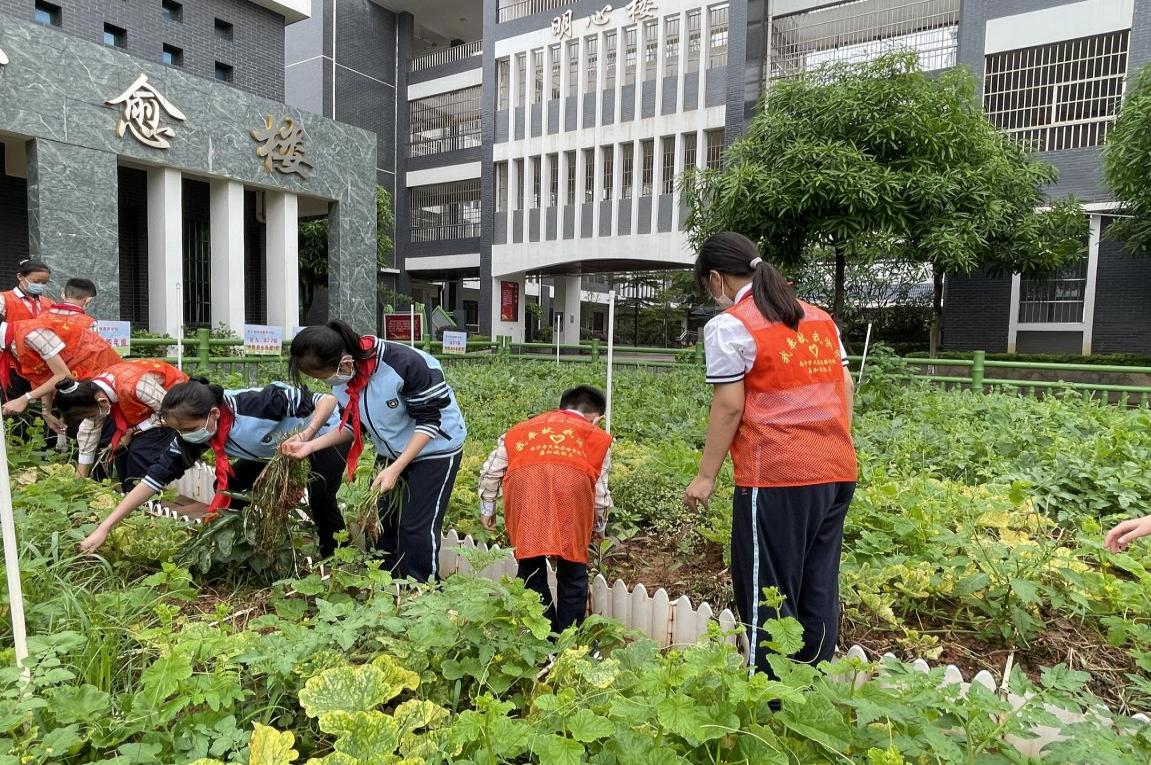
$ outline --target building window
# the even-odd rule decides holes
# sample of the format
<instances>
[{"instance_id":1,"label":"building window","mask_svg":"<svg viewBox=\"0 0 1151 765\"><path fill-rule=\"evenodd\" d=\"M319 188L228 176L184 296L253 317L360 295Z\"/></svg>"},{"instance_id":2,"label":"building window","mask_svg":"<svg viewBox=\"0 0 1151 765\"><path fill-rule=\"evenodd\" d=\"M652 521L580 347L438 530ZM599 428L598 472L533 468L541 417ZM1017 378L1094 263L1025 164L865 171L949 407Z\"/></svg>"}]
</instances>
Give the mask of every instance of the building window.
<instances>
[{"instance_id":1,"label":"building window","mask_svg":"<svg viewBox=\"0 0 1151 765\"><path fill-rule=\"evenodd\" d=\"M216 61L214 69L214 76L217 81L226 82L233 82L234 74L234 70L233 66Z\"/></svg>"},{"instance_id":2,"label":"building window","mask_svg":"<svg viewBox=\"0 0 1151 765\"><path fill-rule=\"evenodd\" d=\"M614 170L615 146L602 147L603 166L602 201L608 201L613 198L614 190Z\"/></svg>"},{"instance_id":3,"label":"building window","mask_svg":"<svg viewBox=\"0 0 1151 765\"><path fill-rule=\"evenodd\" d=\"M565 162L567 170L567 177L566 204L573 207L576 203L577 187L577 154L573 151L565 153Z\"/></svg>"},{"instance_id":4,"label":"building window","mask_svg":"<svg viewBox=\"0 0 1151 765\"><path fill-rule=\"evenodd\" d=\"M728 61L728 29L729 7L725 4L720 6L709 8L709 55L708 68L713 69L727 66Z\"/></svg>"},{"instance_id":5,"label":"building window","mask_svg":"<svg viewBox=\"0 0 1151 765\"><path fill-rule=\"evenodd\" d=\"M501 162L495 164L496 186L496 213L506 213L508 209L509 184L508 167L507 162Z\"/></svg>"},{"instance_id":6,"label":"building window","mask_svg":"<svg viewBox=\"0 0 1151 765\"><path fill-rule=\"evenodd\" d=\"M166 65L178 67L183 66L183 52L180 48L170 45L164 44L162 50L162 62Z\"/></svg>"},{"instance_id":7,"label":"building window","mask_svg":"<svg viewBox=\"0 0 1151 765\"><path fill-rule=\"evenodd\" d=\"M615 89L616 85L617 51L617 32L606 32L604 36L605 49L604 90L611 91Z\"/></svg>"},{"instance_id":8,"label":"building window","mask_svg":"<svg viewBox=\"0 0 1151 765\"><path fill-rule=\"evenodd\" d=\"M576 96L578 92L579 72L579 46L578 41L574 41L567 42L568 70L567 94L570 98Z\"/></svg>"},{"instance_id":9,"label":"building window","mask_svg":"<svg viewBox=\"0 0 1151 765\"><path fill-rule=\"evenodd\" d=\"M480 210L480 180L464 181L413 188L409 190L410 212L410 241L415 242L433 242L475 238L480 236L481 221Z\"/></svg>"},{"instance_id":10,"label":"building window","mask_svg":"<svg viewBox=\"0 0 1151 765\"><path fill-rule=\"evenodd\" d=\"M532 104L540 104L543 102L544 74L544 51L541 49L532 51Z\"/></svg>"},{"instance_id":11,"label":"building window","mask_svg":"<svg viewBox=\"0 0 1151 765\"><path fill-rule=\"evenodd\" d=\"M125 30L110 24L104 23L103 42L104 45L110 47L125 48L127 43L126 38L127 34Z\"/></svg>"},{"instance_id":12,"label":"building window","mask_svg":"<svg viewBox=\"0 0 1151 765\"><path fill-rule=\"evenodd\" d=\"M653 81L656 76L659 50L658 29L658 20L646 21L643 28L644 36L644 81Z\"/></svg>"},{"instance_id":13,"label":"building window","mask_svg":"<svg viewBox=\"0 0 1151 765\"><path fill-rule=\"evenodd\" d=\"M560 85L561 73L561 47L557 45L549 47L549 94L550 100L558 100L561 95Z\"/></svg>"},{"instance_id":14,"label":"building window","mask_svg":"<svg viewBox=\"0 0 1151 765\"><path fill-rule=\"evenodd\" d=\"M641 141L642 161L641 184L641 196L651 196L653 192L654 160L654 139Z\"/></svg>"},{"instance_id":15,"label":"building window","mask_svg":"<svg viewBox=\"0 0 1151 765\"><path fill-rule=\"evenodd\" d=\"M675 190L675 137L665 137L660 140L662 140L662 194L667 195L673 194Z\"/></svg>"},{"instance_id":16,"label":"building window","mask_svg":"<svg viewBox=\"0 0 1151 765\"><path fill-rule=\"evenodd\" d=\"M637 27L631 27L623 31L624 51L624 85L634 85L636 81L637 71L638 35L638 31Z\"/></svg>"},{"instance_id":17,"label":"building window","mask_svg":"<svg viewBox=\"0 0 1151 765\"><path fill-rule=\"evenodd\" d=\"M482 86L474 86L413 101L409 104L410 128L409 157L425 156L481 146L482 136Z\"/></svg>"},{"instance_id":18,"label":"building window","mask_svg":"<svg viewBox=\"0 0 1151 765\"><path fill-rule=\"evenodd\" d=\"M214 28L216 37L223 40L230 41L234 40L234 24L215 17L214 24Z\"/></svg>"},{"instance_id":19,"label":"building window","mask_svg":"<svg viewBox=\"0 0 1151 765\"><path fill-rule=\"evenodd\" d=\"M583 151L585 176L584 181L584 203L586 204L594 201L595 190L594 186L595 162L595 153L594 149L587 149Z\"/></svg>"},{"instance_id":20,"label":"building window","mask_svg":"<svg viewBox=\"0 0 1151 765\"><path fill-rule=\"evenodd\" d=\"M701 45L701 11L695 10L687 13L687 58L685 68L685 72L698 72L700 63Z\"/></svg>"},{"instance_id":21,"label":"building window","mask_svg":"<svg viewBox=\"0 0 1151 765\"><path fill-rule=\"evenodd\" d=\"M62 12L59 6L46 2L37 1L35 4L35 21L40 24L50 26L60 27L62 22Z\"/></svg>"},{"instance_id":22,"label":"building window","mask_svg":"<svg viewBox=\"0 0 1151 765\"><path fill-rule=\"evenodd\" d=\"M679 70L680 26L680 16L665 18L665 34L664 39L665 61L664 77L677 77Z\"/></svg>"},{"instance_id":23,"label":"building window","mask_svg":"<svg viewBox=\"0 0 1151 765\"><path fill-rule=\"evenodd\" d=\"M521 53L516 55L516 74L517 78L516 89L516 104L518 108L524 108L526 104L527 80L527 57L526 53Z\"/></svg>"},{"instance_id":24,"label":"building window","mask_svg":"<svg viewBox=\"0 0 1151 765\"><path fill-rule=\"evenodd\" d=\"M1084 308L1089 260L1089 256L1085 254L1079 260L1043 277L1020 279L1018 322L1023 323L1083 323Z\"/></svg>"},{"instance_id":25,"label":"building window","mask_svg":"<svg viewBox=\"0 0 1151 765\"><path fill-rule=\"evenodd\" d=\"M832 62L863 62L894 50L912 50L917 53L922 67L927 70L949 68L957 63L960 0L905 0L899 5L886 0L857 0L852 6L852 13L845 13L842 4L773 19L772 26L771 78L775 79L795 76Z\"/></svg>"},{"instance_id":26,"label":"building window","mask_svg":"<svg viewBox=\"0 0 1151 765\"><path fill-rule=\"evenodd\" d=\"M985 64L984 106L991 122L1037 151L1052 151L1101 145L1115 118L1123 96L1128 57L1129 30L988 55Z\"/></svg>"},{"instance_id":27,"label":"building window","mask_svg":"<svg viewBox=\"0 0 1151 765\"><path fill-rule=\"evenodd\" d=\"M510 109L510 59L504 58L497 61L496 71L497 85L497 111L504 111Z\"/></svg>"},{"instance_id":28,"label":"building window","mask_svg":"<svg viewBox=\"0 0 1151 765\"><path fill-rule=\"evenodd\" d=\"M162 0L161 4L163 16L166 20L176 22L182 22L182 18L183 8L182 4L173 0Z\"/></svg>"},{"instance_id":29,"label":"building window","mask_svg":"<svg viewBox=\"0 0 1151 765\"><path fill-rule=\"evenodd\" d=\"M526 195L525 180L525 159L514 160L514 170L517 183L516 188L516 195L513 200L514 210L523 210L525 206L524 200Z\"/></svg>"},{"instance_id":30,"label":"building window","mask_svg":"<svg viewBox=\"0 0 1151 765\"><path fill-rule=\"evenodd\" d=\"M709 130L705 132L706 149L706 167L713 170L722 168L722 162L724 147L724 132L721 128L714 130Z\"/></svg>"},{"instance_id":31,"label":"building window","mask_svg":"<svg viewBox=\"0 0 1151 765\"><path fill-rule=\"evenodd\" d=\"M541 207L542 187L542 157L538 156L528 161L531 161L533 179L531 203L531 209L537 209Z\"/></svg>"},{"instance_id":32,"label":"building window","mask_svg":"<svg viewBox=\"0 0 1151 765\"><path fill-rule=\"evenodd\" d=\"M598 68L598 38L594 36L590 36L585 39L586 63L586 72L585 93L593 93L596 91Z\"/></svg>"},{"instance_id":33,"label":"building window","mask_svg":"<svg viewBox=\"0 0 1151 765\"><path fill-rule=\"evenodd\" d=\"M683 134L684 160L684 168L687 169L695 168L697 163L697 134L693 132Z\"/></svg>"},{"instance_id":34,"label":"building window","mask_svg":"<svg viewBox=\"0 0 1151 765\"><path fill-rule=\"evenodd\" d=\"M549 207L557 207L559 203L559 154L550 154L548 158L549 182Z\"/></svg>"},{"instance_id":35,"label":"building window","mask_svg":"<svg viewBox=\"0 0 1151 765\"><path fill-rule=\"evenodd\" d=\"M628 142L621 145L622 178L621 199L629 199L633 197L634 175L634 142Z\"/></svg>"}]
</instances>

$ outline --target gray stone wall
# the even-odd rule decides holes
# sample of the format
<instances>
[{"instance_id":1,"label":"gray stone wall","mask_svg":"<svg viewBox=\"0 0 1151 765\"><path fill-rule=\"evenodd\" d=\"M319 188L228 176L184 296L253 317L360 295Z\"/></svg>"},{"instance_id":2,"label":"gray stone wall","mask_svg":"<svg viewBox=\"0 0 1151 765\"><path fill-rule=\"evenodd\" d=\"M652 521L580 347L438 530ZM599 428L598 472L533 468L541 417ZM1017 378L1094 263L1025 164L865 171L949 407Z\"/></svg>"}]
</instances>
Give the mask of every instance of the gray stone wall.
<instances>
[{"instance_id":1,"label":"gray stone wall","mask_svg":"<svg viewBox=\"0 0 1151 765\"><path fill-rule=\"evenodd\" d=\"M159 63L165 43L183 50L183 70L195 75L214 79L216 62L233 67L233 86L257 95L281 102L284 96L284 17L246 0L186 0L183 4L181 21L173 21L165 18L160 0L50 0L62 9L60 31L100 45L103 41L104 25L108 23L126 31L125 53ZM35 0L0 0L0 14L30 22L34 17ZM232 24L232 40L227 40L216 33L216 18Z\"/></svg>"},{"instance_id":2,"label":"gray stone wall","mask_svg":"<svg viewBox=\"0 0 1151 765\"><path fill-rule=\"evenodd\" d=\"M170 166L188 173L235 180L256 188L277 189L333 201L331 240L333 314L368 328L374 324L375 282L375 137L363 130L315 116L173 68L140 60L36 25L6 20L0 31L0 44L11 60L0 72L0 131L30 137L28 192L31 252L45 257L63 273L95 273L103 293L111 297L116 290L117 222L116 183L118 161ZM128 89L140 74L186 116L183 122L164 115L161 122L176 131L168 150L149 148L116 130L121 111L104 103ZM308 180L265 170L248 131L262 126L267 114L277 123L289 116L304 128L304 147L314 168ZM99 306L103 316L118 316L118 305L102 297Z\"/></svg>"}]
</instances>

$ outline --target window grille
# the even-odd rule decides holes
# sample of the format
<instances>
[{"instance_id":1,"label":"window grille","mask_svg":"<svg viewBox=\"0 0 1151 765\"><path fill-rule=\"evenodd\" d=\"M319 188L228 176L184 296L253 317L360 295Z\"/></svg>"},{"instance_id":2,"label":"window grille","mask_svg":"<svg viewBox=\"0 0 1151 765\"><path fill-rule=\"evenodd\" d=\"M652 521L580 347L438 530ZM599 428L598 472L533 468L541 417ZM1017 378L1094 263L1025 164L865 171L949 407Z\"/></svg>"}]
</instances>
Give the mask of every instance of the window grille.
<instances>
[{"instance_id":1,"label":"window grille","mask_svg":"<svg viewBox=\"0 0 1151 765\"><path fill-rule=\"evenodd\" d=\"M497 79L497 110L502 111L510 109L510 66L511 62L508 58L504 58L497 61L496 75Z\"/></svg>"},{"instance_id":2,"label":"window grille","mask_svg":"<svg viewBox=\"0 0 1151 765\"><path fill-rule=\"evenodd\" d=\"M728 66L729 6L725 4L709 8L709 55L708 68L713 69Z\"/></svg>"},{"instance_id":3,"label":"window grille","mask_svg":"<svg viewBox=\"0 0 1151 765\"><path fill-rule=\"evenodd\" d=\"M665 19L664 49L665 55L664 77L678 77L679 67L680 27L680 17L676 15Z\"/></svg>"},{"instance_id":4,"label":"window grille","mask_svg":"<svg viewBox=\"0 0 1151 765\"><path fill-rule=\"evenodd\" d=\"M655 79L659 52L659 30L658 21L650 20L644 23L644 81L651 81Z\"/></svg>"},{"instance_id":5,"label":"window grille","mask_svg":"<svg viewBox=\"0 0 1151 765\"><path fill-rule=\"evenodd\" d=\"M641 142L642 159L641 192L641 196L651 196L653 192L654 158L654 139Z\"/></svg>"},{"instance_id":6,"label":"window grille","mask_svg":"<svg viewBox=\"0 0 1151 765\"><path fill-rule=\"evenodd\" d=\"M1079 260L1045 276L1031 279L1020 278L1019 323L1079 323L1083 322L1088 265L1088 257L1085 253Z\"/></svg>"},{"instance_id":7,"label":"window grille","mask_svg":"<svg viewBox=\"0 0 1151 765\"><path fill-rule=\"evenodd\" d=\"M541 104L543 100L544 76L544 53L542 49L532 51L532 63L533 77L532 100L532 104Z\"/></svg>"},{"instance_id":8,"label":"window grille","mask_svg":"<svg viewBox=\"0 0 1151 765\"><path fill-rule=\"evenodd\" d=\"M722 158L724 147L724 132L721 128L717 130L710 130L705 132L706 146L706 167L709 169L718 169L722 168Z\"/></svg>"},{"instance_id":9,"label":"window grille","mask_svg":"<svg viewBox=\"0 0 1151 765\"><path fill-rule=\"evenodd\" d=\"M684 169L695 168L697 163L697 133L687 133L683 135L684 159Z\"/></svg>"},{"instance_id":10,"label":"window grille","mask_svg":"<svg viewBox=\"0 0 1151 765\"><path fill-rule=\"evenodd\" d=\"M634 180L634 144L630 142L622 144L621 160L622 164L622 179L621 198L628 199L632 198L633 194Z\"/></svg>"},{"instance_id":11,"label":"window grille","mask_svg":"<svg viewBox=\"0 0 1151 765\"><path fill-rule=\"evenodd\" d=\"M606 32L604 37L605 59L604 84L604 90L611 91L615 89L616 85L617 51L617 32Z\"/></svg>"},{"instance_id":12,"label":"window grille","mask_svg":"<svg viewBox=\"0 0 1151 765\"><path fill-rule=\"evenodd\" d=\"M479 237L481 227L480 194L480 180L476 179L465 181L419 187L409 189L410 211L410 237L412 242L435 242Z\"/></svg>"},{"instance_id":13,"label":"window grille","mask_svg":"<svg viewBox=\"0 0 1151 765\"><path fill-rule=\"evenodd\" d=\"M559 45L549 46L549 94L550 100L559 100L561 93L560 89L561 69L561 48Z\"/></svg>"},{"instance_id":14,"label":"window grille","mask_svg":"<svg viewBox=\"0 0 1151 765\"><path fill-rule=\"evenodd\" d=\"M623 34L624 38L624 85L634 85L636 81L638 48L638 29L634 26L624 30Z\"/></svg>"},{"instance_id":15,"label":"window grille","mask_svg":"<svg viewBox=\"0 0 1151 765\"><path fill-rule=\"evenodd\" d=\"M687 57L685 71L689 73L698 72L699 68L701 51L701 24L702 18L701 11L695 10L687 13Z\"/></svg>"},{"instance_id":16,"label":"window grille","mask_svg":"<svg viewBox=\"0 0 1151 765\"><path fill-rule=\"evenodd\" d=\"M673 194L675 189L675 137L665 137L661 139L662 143L662 194L667 195Z\"/></svg>"},{"instance_id":17,"label":"window grille","mask_svg":"<svg viewBox=\"0 0 1151 765\"><path fill-rule=\"evenodd\" d=\"M585 93L592 93L596 92L596 84L598 68L598 38L594 36L590 36L585 39L585 50L586 72Z\"/></svg>"},{"instance_id":18,"label":"window grille","mask_svg":"<svg viewBox=\"0 0 1151 765\"><path fill-rule=\"evenodd\" d=\"M613 199L614 170L615 146L602 147L603 166L602 201L607 201Z\"/></svg>"},{"instance_id":19,"label":"window grille","mask_svg":"<svg viewBox=\"0 0 1151 765\"><path fill-rule=\"evenodd\" d=\"M594 175L595 171L595 153L593 149L586 149L584 152L585 174L584 183L584 204L594 202L595 187Z\"/></svg>"},{"instance_id":20,"label":"window grille","mask_svg":"<svg viewBox=\"0 0 1151 765\"><path fill-rule=\"evenodd\" d=\"M415 100L410 103L410 130L409 155L413 157L424 156L480 146L482 141L481 85Z\"/></svg>"}]
</instances>

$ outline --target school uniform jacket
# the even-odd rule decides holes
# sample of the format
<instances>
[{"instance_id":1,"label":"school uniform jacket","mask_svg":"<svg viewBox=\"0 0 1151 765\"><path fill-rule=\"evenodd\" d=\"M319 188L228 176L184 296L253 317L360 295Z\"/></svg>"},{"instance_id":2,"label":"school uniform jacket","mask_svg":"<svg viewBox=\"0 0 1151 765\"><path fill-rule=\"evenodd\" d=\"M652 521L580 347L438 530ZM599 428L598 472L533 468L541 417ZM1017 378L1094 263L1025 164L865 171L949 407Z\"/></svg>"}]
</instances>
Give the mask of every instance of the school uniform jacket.
<instances>
[{"instance_id":1,"label":"school uniform jacket","mask_svg":"<svg viewBox=\"0 0 1151 765\"><path fill-rule=\"evenodd\" d=\"M265 387L225 391L224 404L233 414L234 418L224 449L230 458L261 462L266 462L274 456L282 440L307 426L317 404L326 393L313 393L278 381ZM169 447L149 470L143 482L158 492L182 476L210 447L209 443L191 444L177 436ZM319 431L319 435L339 426L340 417L337 409Z\"/></svg>"},{"instance_id":2,"label":"school uniform jacket","mask_svg":"<svg viewBox=\"0 0 1151 765\"><path fill-rule=\"evenodd\" d=\"M361 427L381 457L395 459L401 454L415 433L423 433L432 438L416 460L451 455L461 450L467 433L463 416L452 390L446 381L441 365L434 357L411 347L375 338L376 370L360 395L360 413ZM342 407L348 404L347 385L334 387L333 392Z\"/></svg>"}]
</instances>

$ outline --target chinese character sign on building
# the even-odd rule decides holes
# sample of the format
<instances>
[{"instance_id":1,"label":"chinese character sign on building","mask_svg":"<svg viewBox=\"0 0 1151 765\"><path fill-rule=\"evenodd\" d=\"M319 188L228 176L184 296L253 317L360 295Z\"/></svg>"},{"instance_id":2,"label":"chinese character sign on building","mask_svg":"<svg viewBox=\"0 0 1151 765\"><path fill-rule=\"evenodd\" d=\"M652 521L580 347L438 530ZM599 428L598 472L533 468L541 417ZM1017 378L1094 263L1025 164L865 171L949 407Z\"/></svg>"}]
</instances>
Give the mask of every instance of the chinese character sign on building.
<instances>
[{"instance_id":1,"label":"chinese character sign on building","mask_svg":"<svg viewBox=\"0 0 1151 765\"><path fill-rule=\"evenodd\" d=\"M659 11L656 0L632 0L622 9L631 22L640 22L659 17ZM554 37L562 40L572 37L573 13L570 9L552 19L551 30ZM615 9L612 4L606 4L600 9L592 13L586 20L586 27L605 26L609 24Z\"/></svg>"},{"instance_id":2,"label":"chinese character sign on building","mask_svg":"<svg viewBox=\"0 0 1151 765\"><path fill-rule=\"evenodd\" d=\"M256 149L256 155L263 160L263 166L266 172L270 173L274 170L283 174L296 174L306 180L314 166L308 161L303 144L304 134L303 128L290 117L285 117L277 128L273 116L265 116L265 127L251 130L250 135L259 145Z\"/></svg>"},{"instance_id":3,"label":"chinese character sign on building","mask_svg":"<svg viewBox=\"0 0 1151 765\"><path fill-rule=\"evenodd\" d=\"M126 321L97 321L96 326L97 333L109 343L121 358L127 356L130 352L131 324Z\"/></svg>"},{"instance_id":4,"label":"chinese character sign on building","mask_svg":"<svg viewBox=\"0 0 1151 765\"><path fill-rule=\"evenodd\" d=\"M518 321L519 317L519 284L516 282L507 282L505 281L501 283L501 305L500 320L510 322Z\"/></svg>"},{"instance_id":5,"label":"chinese character sign on building","mask_svg":"<svg viewBox=\"0 0 1151 765\"><path fill-rule=\"evenodd\" d=\"M423 334L423 315L419 313L397 313L385 315L384 320L385 340L409 342L418 342L422 340Z\"/></svg>"},{"instance_id":6,"label":"chinese character sign on building","mask_svg":"<svg viewBox=\"0 0 1151 765\"><path fill-rule=\"evenodd\" d=\"M283 328L276 326L245 324L243 328L244 350L246 355L278 355L282 354L283 338Z\"/></svg>"},{"instance_id":7,"label":"chinese character sign on building","mask_svg":"<svg viewBox=\"0 0 1151 765\"><path fill-rule=\"evenodd\" d=\"M163 149L171 148L170 139L175 137L175 130L162 122L164 115L174 120L185 121L185 115L150 84L146 74L141 73L131 86L118 96L106 102L109 105L121 107L121 117L118 121L116 131L118 136L122 138L126 131L130 131L137 141L152 148Z\"/></svg>"}]
</instances>

